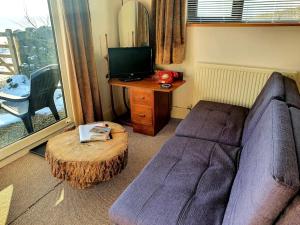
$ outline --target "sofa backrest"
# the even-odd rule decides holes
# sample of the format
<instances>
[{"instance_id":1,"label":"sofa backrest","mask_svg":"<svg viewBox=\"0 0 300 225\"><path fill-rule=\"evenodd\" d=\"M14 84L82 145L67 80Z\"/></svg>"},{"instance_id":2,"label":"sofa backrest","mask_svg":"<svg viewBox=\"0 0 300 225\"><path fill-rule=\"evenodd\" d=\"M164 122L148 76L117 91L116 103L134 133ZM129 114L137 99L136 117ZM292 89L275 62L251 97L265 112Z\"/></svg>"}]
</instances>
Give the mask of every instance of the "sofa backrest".
<instances>
[{"instance_id":1,"label":"sofa backrest","mask_svg":"<svg viewBox=\"0 0 300 225\"><path fill-rule=\"evenodd\" d=\"M256 99L245 121L243 134L242 141L242 145L243 147L251 135L255 127L265 110L272 99L275 99L284 100L285 94L283 75L277 72L274 72L267 81L265 85L260 93Z\"/></svg>"},{"instance_id":2,"label":"sofa backrest","mask_svg":"<svg viewBox=\"0 0 300 225\"><path fill-rule=\"evenodd\" d=\"M300 223L300 194L299 191L297 195L285 210L284 212L280 217L276 225L299 225ZM300 172L300 109L294 108L290 108L291 119L293 128L294 140L295 140L297 157L298 161L298 167Z\"/></svg>"},{"instance_id":3,"label":"sofa backrest","mask_svg":"<svg viewBox=\"0 0 300 225\"><path fill-rule=\"evenodd\" d=\"M294 107L300 109L300 96L298 88L296 83L293 79L286 77L284 77L284 81L285 95L285 102L289 105L287 106Z\"/></svg>"},{"instance_id":4,"label":"sofa backrest","mask_svg":"<svg viewBox=\"0 0 300 225\"><path fill-rule=\"evenodd\" d=\"M296 194L300 187L299 174L296 151L292 128L291 120L288 107L284 102L273 100L268 106L241 152L240 159L239 168L233 184L223 222L223 225L269 225L273 223L288 203Z\"/></svg>"},{"instance_id":5,"label":"sofa backrest","mask_svg":"<svg viewBox=\"0 0 300 225\"><path fill-rule=\"evenodd\" d=\"M298 161L299 170L300 172L300 109L298 109L293 107L289 109L290 111L291 118L292 124L293 132L296 148L297 157Z\"/></svg>"}]
</instances>

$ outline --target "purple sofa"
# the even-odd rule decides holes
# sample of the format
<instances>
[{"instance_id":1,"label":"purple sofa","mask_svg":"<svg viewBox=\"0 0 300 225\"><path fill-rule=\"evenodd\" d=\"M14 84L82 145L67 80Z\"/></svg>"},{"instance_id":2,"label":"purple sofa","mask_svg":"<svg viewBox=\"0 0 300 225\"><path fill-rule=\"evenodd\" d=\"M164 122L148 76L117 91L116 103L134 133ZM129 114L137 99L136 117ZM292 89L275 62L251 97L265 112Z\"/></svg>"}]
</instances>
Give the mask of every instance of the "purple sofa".
<instances>
[{"instance_id":1,"label":"purple sofa","mask_svg":"<svg viewBox=\"0 0 300 225\"><path fill-rule=\"evenodd\" d=\"M122 225L238 225L300 224L300 198L297 194L300 188L300 97L295 81L285 77L275 72L270 77L251 109L221 103L201 101L195 106L186 118L179 124L173 137L168 140L156 156L150 161L139 175L127 188L113 205L108 213L113 224Z\"/></svg>"}]
</instances>

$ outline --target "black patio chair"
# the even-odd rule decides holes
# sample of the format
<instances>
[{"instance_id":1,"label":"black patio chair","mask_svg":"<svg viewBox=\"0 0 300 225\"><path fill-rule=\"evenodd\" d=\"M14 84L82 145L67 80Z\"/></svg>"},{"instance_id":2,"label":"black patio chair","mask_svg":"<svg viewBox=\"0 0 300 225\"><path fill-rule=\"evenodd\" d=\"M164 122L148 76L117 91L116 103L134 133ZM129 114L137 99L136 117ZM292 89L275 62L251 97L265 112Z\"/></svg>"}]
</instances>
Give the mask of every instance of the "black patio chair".
<instances>
[{"instance_id":1,"label":"black patio chair","mask_svg":"<svg viewBox=\"0 0 300 225\"><path fill-rule=\"evenodd\" d=\"M60 119L53 99L55 90L57 89L60 79L60 73L59 68L57 64L53 64L42 68L34 72L30 76L30 82L31 84L30 89L30 93L26 96L16 96L4 93L0 93L0 99L5 100L0 103L0 107L10 113L22 119L23 122L28 133L33 133L33 127L32 123L31 116L34 116L36 111L46 107L49 107L53 115L58 122Z\"/></svg>"}]
</instances>

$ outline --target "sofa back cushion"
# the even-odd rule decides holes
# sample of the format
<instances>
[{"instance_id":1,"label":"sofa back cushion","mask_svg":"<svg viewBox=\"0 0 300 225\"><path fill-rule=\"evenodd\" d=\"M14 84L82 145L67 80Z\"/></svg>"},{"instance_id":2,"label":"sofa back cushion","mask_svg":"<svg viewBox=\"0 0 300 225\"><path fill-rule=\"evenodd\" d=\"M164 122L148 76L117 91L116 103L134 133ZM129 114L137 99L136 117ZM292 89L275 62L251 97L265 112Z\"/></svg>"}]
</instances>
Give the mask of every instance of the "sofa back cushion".
<instances>
[{"instance_id":1,"label":"sofa back cushion","mask_svg":"<svg viewBox=\"0 0 300 225\"><path fill-rule=\"evenodd\" d=\"M239 168L233 184L228 204L226 210L223 222L224 225L268 225L272 224L289 202L296 194L300 187L297 159L289 110L287 106L284 102L273 100L268 106L262 117L259 121L252 134L242 150L240 157Z\"/></svg>"},{"instance_id":2,"label":"sofa back cushion","mask_svg":"<svg viewBox=\"0 0 300 225\"><path fill-rule=\"evenodd\" d=\"M300 109L300 96L298 88L296 83L294 80L287 77L284 77L285 96L285 100L288 105L288 106L292 107L296 107L296 108Z\"/></svg>"},{"instance_id":3,"label":"sofa back cushion","mask_svg":"<svg viewBox=\"0 0 300 225\"><path fill-rule=\"evenodd\" d=\"M298 191L298 194L289 205L281 216L276 224L277 225L299 225L300 223L300 194ZM296 150L298 162L298 168L300 172L300 110L295 108L290 108L290 111L293 129L295 143L296 145Z\"/></svg>"},{"instance_id":4,"label":"sofa back cushion","mask_svg":"<svg viewBox=\"0 0 300 225\"><path fill-rule=\"evenodd\" d=\"M298 109L293 107L289 109L290 111L291 118L292 124L293 132L296 148L297 157L298 161L299 170L300 172L300 109Z\"/></svg>"},{"instance_id":5,"label":"sofa back cushion","mask_svg":"<svg viewBox=\"0 0 300 225\"><path fill-rule=\"evenodd\" d=\"M264 87L256 99L245 121L243 134L242 141L242 145L243 147L251 135L255 127L265 110L272 99L275 99L284 100L285 93L284 92L284 86L283 75L277 72L274 72L270 77L266 83Z\"/></svg>"}]
</instances>

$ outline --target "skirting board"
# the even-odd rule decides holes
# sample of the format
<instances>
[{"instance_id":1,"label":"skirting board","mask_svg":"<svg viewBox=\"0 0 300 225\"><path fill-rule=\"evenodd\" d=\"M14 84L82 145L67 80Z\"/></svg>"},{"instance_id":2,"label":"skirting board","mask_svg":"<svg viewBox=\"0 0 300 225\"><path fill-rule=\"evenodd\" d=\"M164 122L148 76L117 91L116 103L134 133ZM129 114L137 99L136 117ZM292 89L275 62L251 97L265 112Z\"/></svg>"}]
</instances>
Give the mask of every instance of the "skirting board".
<instances>
[{"instance_id":1,"label":"skirting board","mask_svg":"<svg viewBox=\"0 0 300 225\"><path fill-rule=\"evenodd\" d=\"M4 159L0 161L0 168L4 167L5 166L22 157L29 153L30 149L29 147L28 149L26 148L24 149L23 149Z\"/></svg>"},{"instance_id":2,"label":"skirting board","mask_svg":"<svg viewBox=\"0 0 300 225\"><path fill-rule=\"evenodd\" d=\"M189 110L185 108L172 107L171 114L171 118L182 119L184 119L190 111L191 110Z\"/></svg>"}]
</instances>

